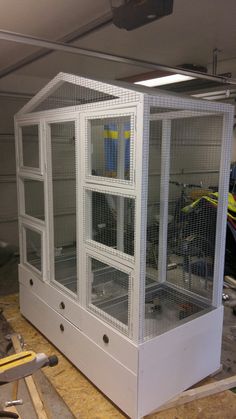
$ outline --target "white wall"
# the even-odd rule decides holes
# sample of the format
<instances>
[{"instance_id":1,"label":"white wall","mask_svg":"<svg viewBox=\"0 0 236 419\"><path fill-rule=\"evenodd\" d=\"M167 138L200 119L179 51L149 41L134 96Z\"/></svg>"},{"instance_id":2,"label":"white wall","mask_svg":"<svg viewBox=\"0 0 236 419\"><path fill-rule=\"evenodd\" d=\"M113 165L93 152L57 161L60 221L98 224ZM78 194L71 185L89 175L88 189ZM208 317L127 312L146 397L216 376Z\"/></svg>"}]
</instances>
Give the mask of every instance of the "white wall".
<instances>
[{"instance_id":1,"label":"white wall","mask_svg":"<svg viewBox=\"0 0 236 419\"><path fill-rule=\"evenodd\" d=\"M0 100L0 239L18 247L18 234L17 211L16 173L15 164L14 124L14 114L25 104L26 100L21 98L3 97L1 95Z\"/></svg>"}]
</instances>

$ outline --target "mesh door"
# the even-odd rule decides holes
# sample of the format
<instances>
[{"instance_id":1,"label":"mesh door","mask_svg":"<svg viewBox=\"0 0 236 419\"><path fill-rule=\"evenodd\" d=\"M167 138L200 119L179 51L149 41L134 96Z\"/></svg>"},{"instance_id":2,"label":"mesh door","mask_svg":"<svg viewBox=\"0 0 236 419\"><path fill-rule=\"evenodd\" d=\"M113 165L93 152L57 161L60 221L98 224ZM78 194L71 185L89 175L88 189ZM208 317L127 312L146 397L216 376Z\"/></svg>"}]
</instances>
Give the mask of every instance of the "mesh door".
<instances>
[{"instance_id":1,"label":"mesh door","mask_svg":"<svg viewBox=\"0 0 236 419\"><path fill-rule=\"evenodd\" d=\"M25 167L33 168L38 169L40 168L40 162L39 139L39 129L38 125L33 125L31 126L25 126L21 127L22 147L22 160L23 158L22 165Z\"/></svg>"},{"instance_id":2,"label":"mesh door","mask_svg":"<svg viewBox=\"0 0 236 419\"><path fill-rule=\"evenodd\" d=\"M133 116L124 114L119 116L95 118L87 120L88 156L87 155L89 167L87 169L87 175L99 177L117 179L124 181L131 181L133 178Z\"/></svg>"},{"instance_id":3,"label":"mesh door","mask_svg":"<svg viewBox=\"0 0 236 419\"><path fill-rule=\"evenodd\" d=\"M76 181L75 158L75 122L62 122L49 125L51 126L51 147L52 169L53 206L54 242L54 266L55 280L62 285L71 291L77 292L77 272L76 265L77 261L76 252Z\"/></svg>"},{"instance_id":4,"label":"mesh door","mask_svg":"<svg viewBox=\"0 0 236 419\"><path fill-rule=\"evenodd\" d=\"M45 219L44 196L44 182L42 181L28 179L24 179L24 188L25 210L25 214L30 216L36 218L43 220Z\"/></svg>"},{"instance_id":5,"label":"mesh door","mask_svg":"<svg viewBox=\"0 0 236 419\"><path fill-rule=\"evenodd\" d=\"M110 250L114 249L132 256L134 255L134 225L135 203L134 199L126 197L114 195L109 193L104 193L96 191L87 191L87 200L91 205L91 217L86 212L88 231L91 233L86 237L93 240L99 247L99 244L104 245L110 248Z\"/></svg>"},{"instance_id":6,"label":"mesh door","mask_svg":"<svg viewBox=\"0 0 236 419\"><path fill-rule=\"evenodd\" d=\"M27 227L24 227L25 239L26 255L26 262L29 264L38 271L41 272L42 270L42 237L41 233Z\"/></svg>"},{"instance_id":7,"label":"mesh door","mask_svg":"<svg viewBox=\"0 0 236 419\"><path fill-rule=\"evenodd\" d=\"M90 257L88 259L88 270L89 284L88 297L89 295L88 303L88 307L98 315L108 322L115 326L117 328L123 331L128 330L129 314L129 300L128 296L129 290L129 274L120 270L97 259Z\"/></svg>"}]
</instances>

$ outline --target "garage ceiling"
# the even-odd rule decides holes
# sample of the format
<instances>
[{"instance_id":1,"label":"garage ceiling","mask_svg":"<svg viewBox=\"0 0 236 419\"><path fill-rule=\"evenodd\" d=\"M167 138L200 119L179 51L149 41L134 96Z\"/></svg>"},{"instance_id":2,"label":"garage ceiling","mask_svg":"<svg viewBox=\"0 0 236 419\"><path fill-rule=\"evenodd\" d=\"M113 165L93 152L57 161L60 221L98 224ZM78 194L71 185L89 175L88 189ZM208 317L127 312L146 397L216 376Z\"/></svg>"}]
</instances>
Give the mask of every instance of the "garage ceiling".
<instances>
[{"instance_id":1,"label":"garage ceiling","mask_svg":"<svg viewBox=\"0 0 236 419\"><path fill-rule=\"evenodd\" d=\"M113 24L109 24L92 33L77 40L73 45L104 52L166 64L174 66L184 63L192 63L207 66L211 72L212 51L215 47L220 48L218 72L232 72L236 77L236 0L230 0L175 0L173 14L143 27L130 32L116 28ZM0 7L0 29L12 31L53 40L59 39L110 11L110 0L1 0ZM25 66L0 80L0 90L14 90L34 91L60 71L69 72L107 78L111 79L125 77L144 71L144 69L129 65L109 62L103 60L73 55L67 53L55 52L29 65ZM37 51L36 47L4 41L0 41L0 71Z\"/></svg>"}]
</instances>

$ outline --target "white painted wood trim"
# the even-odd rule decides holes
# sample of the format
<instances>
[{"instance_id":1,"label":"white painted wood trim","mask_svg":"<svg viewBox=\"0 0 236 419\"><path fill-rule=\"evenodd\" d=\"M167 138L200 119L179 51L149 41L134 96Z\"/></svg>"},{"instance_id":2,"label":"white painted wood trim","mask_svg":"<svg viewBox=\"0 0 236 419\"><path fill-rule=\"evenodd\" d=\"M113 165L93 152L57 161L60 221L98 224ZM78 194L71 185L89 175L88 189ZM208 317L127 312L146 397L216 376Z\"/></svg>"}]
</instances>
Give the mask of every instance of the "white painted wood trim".
<instances>
[{"instance_id":1,"label":"white painted wood trim","mask_svg":"<svg viewBox=\"0 0 236 419\"><path fill-rule=\"evenodd\" d=\"M212 305L219 308L222 304L222 295L224 275L224 267L225 245L226 236L227 218L228 197L230 166L230 161L232 146L233 127L234 117L234 112L231 111L230 113L226 113L223 118L222 143L221 154L220 169L219 190L217 214L216 233L214 264L213 288Z\"/></svg>"},{"instance_id":2,"label":"white painted wood trim","mask_svg":"<svg viewBox=\"0 0 236 419\"><path fill-rule=\"evenodd\" d=\"M161 167L160 190L160 220L163 220L159 225L159 241L158 264L158 282L166 282L167 258L167 247L168 225L168 207L169 193L170 159L171 130L171 120L163 120L162 125L161 157Z\"/></svg>"}]
</instances>

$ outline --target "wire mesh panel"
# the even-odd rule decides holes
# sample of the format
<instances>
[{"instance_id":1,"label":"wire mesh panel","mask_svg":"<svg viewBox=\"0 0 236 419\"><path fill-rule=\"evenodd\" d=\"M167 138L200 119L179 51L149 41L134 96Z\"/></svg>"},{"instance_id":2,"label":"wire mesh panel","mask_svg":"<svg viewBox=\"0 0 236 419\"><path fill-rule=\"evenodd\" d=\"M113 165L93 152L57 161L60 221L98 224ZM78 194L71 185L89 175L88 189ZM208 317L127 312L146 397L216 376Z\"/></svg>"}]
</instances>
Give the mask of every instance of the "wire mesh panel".
<instances>
[{"instance_id":1,"label":"wire mesh panel","mask_svg":"<svg viewBox=\"0 0 236 419\"><path fill-rule=\"evenodd\" d=\"M181 292L176 288L172 288L164 283L162 284L150 284L146 287L145 306L145 320L144 325L145 331L144 335L145 339L149 339L165 332L196 317L209 311L210 310L209 305L189 294Z\"/></svg>"},{"instance_id":2,"label":"wire mesh panel","mask_svg":"<svg viewBox=\"0 0 236 419\"><path fill-rule=\"evenodd\" d=\"M35 107L34 112L43 111L45 110L62 108L70 106L84 105L84 104L100 102L111 100L117 98L113 95L97 90L93 89L89 87L82 86L77 84L64 81L43 100L39 105Z\"/></svg>"},{"instance_id":3,"label":"wire mesh panel","mask_svg":"<svg viewBox=\"0 0 236 419\"><path fill-rule=\"evenodd\" d=\"M36 218L43 220L45 219L44 195L44 182L42 181L33 180L29 179L24 179L24 188L25 210L25 214L30 216Z\"/></svg>"},{"instance_id":4,"label":"wire mesh panel","mask_svg":"<svg viewBox=\"0 0 236 419\"><path fill-rule=\"evenodd\" d=\"M160 212L160 187L161 165L161 150L162 128L162 121L150 121L149 155L148 189L148 208L147 235L146 258L146 272L150 283L151 279L158 280L158 260L159 256L158 254L159 240Z\"/></svg>"},{"instance_id":5,"label":"wire mesh panel","mask_svg":"<svg viewBox=\"0 0 236 419\"><path fill-rule=\"evenodd\" d=\"M87 123L88 149L88 163L89 161L88 175L124 180L128 181L132 180L133 174L132 172L133 168L133 117L130 115L125 115L119 116L89 119Z\"/></svg>"},{"instance_id":6,"label":"wire mesh panel","mask_svg":"<svg viewBox=\"0 0 236 419\"><path fill-rule=\"evenodd\" d=\"M88 295L88 307L107 322L110 323L123 332L128 332L129 316L129 299L130 277L128 273L124 272L93 257L88 257L88 276L89 280L88 282L89 286Z\"/></svg>"},{"instance_id":7,"label":"wire mesh panel","mask_svg":"<svg viewBox=\"0 0 236 419\"><path fill-rule=\"evenodd\" d=\"M40 168L40 162L39 139L39 129L38 125L31 125L29 126L23 126L21 127L22 149L22 165L25 167L33 168L38 169Z\"/></svg>"},{"instance_id":8,"label":"wire mesh panel","mask_svg":"<svg viewBox=\"0 0 236 419\"><path fill-rule=\"evenodd\" d=\"M90 216L91 214L90 221L86 213L89 235L86 236L99 244L101 244L120 251L126 254L133 256L134 254L134 227L135 205L135 199L96 191L87 191L87 201L91 209Z\"/></svg>"},{"instance_id":9,"label":"wire mesh panel","mask_svg":"<svg viewBox=\"0 0 236 419\"><path fill-rule=\"evenodd\" d=\"M168 109L151 108L149 159L147 244L146 263L145 330L144 335L146 339L158 335L211 309L211 302L213 283L216 222L217 210L217 197L222 137L222 116L211 115L198 112L170 110L168 120ZM166 269L166 277L162 278L158 270L162 263L160 251L160 240L164 240L161 246L165 246L165 238L160 235L161 226L165 220L161 218L161 212L160 208L163 203L163 190L169 191L168 204L168 213L162 216L166 218L167 230ZM164 152L166 139L163 135L163 117L170 122L170 151ZM167 176L160 194L160 177L164 175L161 168L165 166L165 162L161 161L161 156L169 165L169 180Z\"/></svg>"},{"instance_id":10,"label":"wire mesh panel","mask_svg":"<svg viewBox=\"0 0 236 419\"><path fill-rule=\"evenodd\" d=\"M60 73L43 88L29 103L25 105L21 111L21 114L53 110L57 113L57 110L71 107L72 112L75 108L79 109L81 106L84 110L88 109L92 110L103 107L105 109L110 108L110 104L120 104L121 106L124 104L137 102L140 100L141 94L134 89L128 89L124 87L117 86L113 84L101 82L65 73Z\"/></svg>"},{"instance_id":11,"label":"wire mesh panel","mask_svg":"<svg viewBox=\"0 0 236 419\"><path fill-rule=\"evenodd\" d=\"M24 227L25 243L26 254L25 255L25 261L34 268L41 273L42 271L42 237L41 233L27 227Z\"/></svg>"},{"instance_id":12,"label":"wire mesh panel","mask_svg":"<svg viewBox=\"0 0 236 419\"><path fill-rule=\"evenodd\" d=\"M75 122L63 122L58 123L50 124L51 138L52 179L53 195L53 213L54 235L54 266L55 280L62 285L71 291L77 292L77 272L76 265L77 261L76 252L76 181L75 158Z\"/></svg>"},{"instance_id":13,"label":"wire mesh panel","mask_svg":"<svg viewBox=\"0 0 236 419\"><path fill-rule=\"evenodd\" d=\"M222 129L222 116L208 116L197 117L193 116L188 118L173 120L172 125L170 157L169 208L169 217L172 217L172 221L168 226L168 261L172 269L167 271L167 281L179 288L189 290L197 295L201 295L211 300L213 284L216 222L217 212L217 197L221 151Z\"/></svg>"}]
</instances>

